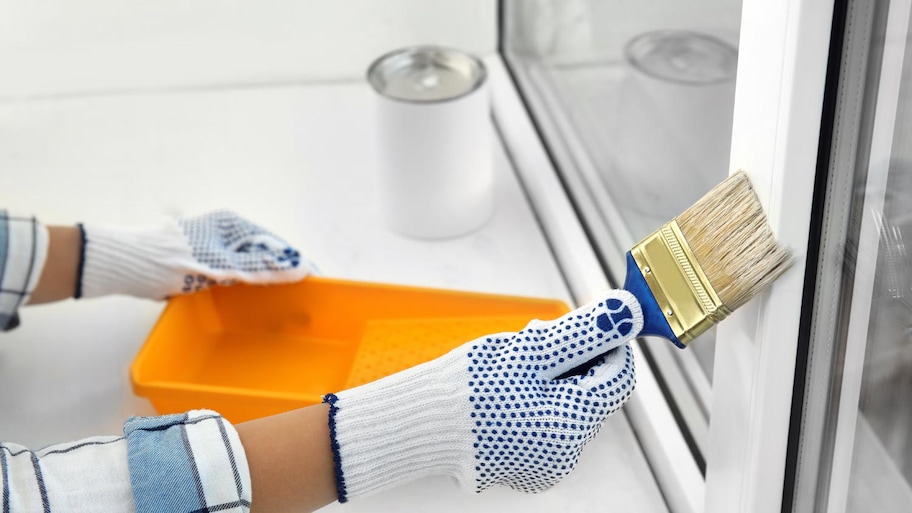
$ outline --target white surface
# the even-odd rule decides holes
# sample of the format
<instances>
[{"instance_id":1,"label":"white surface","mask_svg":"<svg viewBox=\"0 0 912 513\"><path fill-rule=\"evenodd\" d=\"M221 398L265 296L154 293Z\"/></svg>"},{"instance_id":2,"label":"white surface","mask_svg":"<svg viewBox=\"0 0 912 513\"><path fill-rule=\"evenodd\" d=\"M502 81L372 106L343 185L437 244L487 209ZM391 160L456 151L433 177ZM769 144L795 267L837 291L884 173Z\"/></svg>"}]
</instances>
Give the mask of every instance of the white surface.
<instances>
[{"instance_id":1,"label":"white surface","mask_svg":"<svg viewBox=\"0 0 912 513\"><path fill-rule=\"evenodd\" d=\"M462 238L433 242L405 238L386 230L377 214L376 165L370 91L365 83L343 85L117 95L0 104L0 202L7 208L38 213L45 222L142 223L164 214L191 214L227 206L283 235L319 264L326 275L365 280L569 299L569 292L499 143L495 145L497 211L486 227ZM0 438L33 446L96 434L117 434L127 415L153 413L146 402L131 394L126 370L163 305L124 297L29 307L22 312L23 327L0 339ZM568 508L584 511L604 508L643 512L665 512L664 503L625 417L618 414L607 421L600 435L584 453L579 468L563 484L539 496L526 496L507 490L493 490L479 496L465 495L447 480L427 479L347 506L333 505L328 510L378 511L452 511L551 511Z\"/></svg>"},{"instance_id":2,"label":"white surface","mask_svg":"<svg viewBox=\"0 0 912 513\"><path fill-rule=\"evenodd\" d=\"M744 169L749 173L778 240L793 250L794 266L763 295L745 305L718 327L714 370L706 485L706 513L768 513L781 511L792 392L810 217L833 4L832 0L746 0L743 5L740 50L732 139L731 170Z\"/></svg>"},{"instance_id":3,"label":"white surface","mask_svg":"<svg viewBox=\"0 0 912 513\"><path fill-rule=\"evenodd\" d=\"M252 0L79 0L0 0L0 98L175 87L250 84L362 78L369 63L376 57L395 48L417 44L442 44L483 55L496 51L496 2L489 0L332 0L272 0L266 3Z\"/></svg>"}]
</instances>

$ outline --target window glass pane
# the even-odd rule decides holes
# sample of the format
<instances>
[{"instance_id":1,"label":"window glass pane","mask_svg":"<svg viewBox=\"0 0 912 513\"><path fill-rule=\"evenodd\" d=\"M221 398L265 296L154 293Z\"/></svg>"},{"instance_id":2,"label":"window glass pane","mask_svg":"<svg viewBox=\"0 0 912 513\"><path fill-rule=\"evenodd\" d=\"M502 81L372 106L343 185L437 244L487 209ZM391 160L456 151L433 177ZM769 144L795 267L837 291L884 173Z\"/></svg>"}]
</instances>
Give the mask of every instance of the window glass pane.
<instances>
[{"instance_id":1,"label":"window glass pane","mask_svg":"<svg viewBox=\"0 0 912 513\"><path fill-rule=\"evenodd\" d=\"M504 2L504 53L567 188L609 276L616 285L622 283L625 269L624 255L631 246L681 212L727 175L741 8L741 0L698 0L690 2L651 0L632 2L597 0L513 0ZM683 351L662 340L649 340L643 346L670 396L670 400L699 459L707 434L715 331L709 331Z\"/></svg>"},{"instance_id":2,"label":"window glass pane","mask_svg":"<svg viewBox=\"0 0 912 513\"><path fill-rule=\"evenodd\" d=\"M879 234L876 262L873 266L874 277L861 382L861 389L847 510L854 512L883 511L912 511L912 144L912 45L906 40L889 166L885 190L865 190L866 195L883 195L883 212L869 211L864 214L873 217ZM887 69L885 62L881 84L898 71ZM865 247L859 246L859 273L864 272L863 259ZM845 372L853 372L853 366L847 364Z\"/></svg>"}]
</instances>

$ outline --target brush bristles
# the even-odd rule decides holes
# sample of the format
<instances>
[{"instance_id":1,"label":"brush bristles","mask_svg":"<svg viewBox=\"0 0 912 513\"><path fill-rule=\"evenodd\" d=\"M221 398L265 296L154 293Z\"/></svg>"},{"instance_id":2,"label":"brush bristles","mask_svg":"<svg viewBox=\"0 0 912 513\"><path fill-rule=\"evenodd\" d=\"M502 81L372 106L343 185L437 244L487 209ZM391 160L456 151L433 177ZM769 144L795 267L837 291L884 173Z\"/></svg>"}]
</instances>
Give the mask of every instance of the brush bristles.
<instances>
[{"instance_id":1,"label":"brush bristles","mask_svg":"<svg viewBox=\"0 0 912 513\"><path fill-rule=\"evenodd\" d=\"M766 219L764 212L747 176L742 170L718 185L692 206L675 219L678 224L698 263L724 305L733 311L759 293L784 272L790 265L790 253L776 241Z\"/></svg>"}]
</instances>

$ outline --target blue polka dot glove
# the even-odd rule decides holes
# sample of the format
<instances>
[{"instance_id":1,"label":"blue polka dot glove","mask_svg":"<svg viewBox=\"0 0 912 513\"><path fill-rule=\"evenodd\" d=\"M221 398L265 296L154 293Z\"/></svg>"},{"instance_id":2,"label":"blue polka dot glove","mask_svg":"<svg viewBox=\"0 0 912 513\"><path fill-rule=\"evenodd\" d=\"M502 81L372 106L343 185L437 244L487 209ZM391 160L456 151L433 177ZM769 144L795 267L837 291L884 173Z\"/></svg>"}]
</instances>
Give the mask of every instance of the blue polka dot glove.
<instances>
[{"instance_id":1,"label":"blue polka dot glove","mask_svg":"<svg viewBox=\"0 0 912 513\"><path fill-rule=\"evenodd\" d=\"M330 406L330 427L339 500L343 502L429 475L451 475L467 490L480 491L499 483L528 493L548 489L572 471L584 445L594 437L605 418L621 407L634 388L634 367L628 342L642 330L643 319L639 303L628 291L617 290L554 321L534 321L521 331L487 336L465 344L436 359L369 384L323 397Z\"/></svg>"},{"instance_id":2,"label":"blue polka dot glove","mask_svg":"<svg viewBox=\"0 0 912 513\"><path fill-rule=\"evenodd\" d=\"M259 226L231 212L218 211L184 220L169 220L158 228L130 229L90 226L82 226L84 238L84 256L78 296L93 297L111 294L121 294L156 299L198 291L216 285L229 285L241 282L259 284L297 281L314 271L313 266L285 241Z\"/></svg>"}]
</instances>

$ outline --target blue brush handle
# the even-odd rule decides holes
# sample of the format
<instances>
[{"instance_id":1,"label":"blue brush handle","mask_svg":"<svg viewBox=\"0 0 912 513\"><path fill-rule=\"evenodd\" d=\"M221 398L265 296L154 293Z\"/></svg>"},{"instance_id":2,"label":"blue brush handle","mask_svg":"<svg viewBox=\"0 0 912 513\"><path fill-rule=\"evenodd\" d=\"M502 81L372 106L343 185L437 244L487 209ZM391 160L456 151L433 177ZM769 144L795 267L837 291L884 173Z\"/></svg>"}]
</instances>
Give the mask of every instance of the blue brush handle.
<instances>
[{"instance_id":1,"label":"blue brush handle","mask_svg":"<svg viewBox=\"0 0 912 513\"><path fill-rule=\"evenodd\" d=\"M640 304L644 323L643 327L637 335L658 336L668 339L681 349L686 347L675 335L665 319L664 315L631 254L629 251L626 256L627 260L627 271L625 283L623 288L635 296ZM562 379L574 375L584 375L598 359L594 359L580 365L573 369L561 375L558 379Z\"/></svg>"},{"instance_id":2,"label":"blue brush handle","mask_svg":"<svg viewBox=\"0 0 912 513\"><path fill-rule=\"evenodd\" d=\"M682 349L686 347L674 334L667 322L664 315L631 254L629 251L626 256L627 262L627 271L624 288L635 296L640 303L644 319L644 325L640 335L660 336L669 340Z\"/></svg>"}]
</instances>

